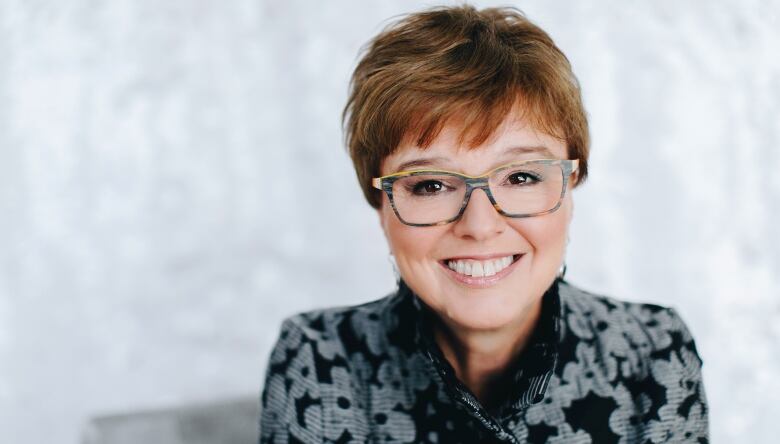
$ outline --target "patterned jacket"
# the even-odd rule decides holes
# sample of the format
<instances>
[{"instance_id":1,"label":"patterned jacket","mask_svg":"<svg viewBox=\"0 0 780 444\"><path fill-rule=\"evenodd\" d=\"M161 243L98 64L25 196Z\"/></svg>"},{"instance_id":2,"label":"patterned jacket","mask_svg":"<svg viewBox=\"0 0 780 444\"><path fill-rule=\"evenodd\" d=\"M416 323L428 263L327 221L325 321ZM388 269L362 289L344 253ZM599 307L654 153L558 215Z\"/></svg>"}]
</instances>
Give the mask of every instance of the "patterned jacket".
<instances>
[{"instance_id":1,"label":"patterned jacket","mask_svg":"<svg viewBox=\"0 0 780 444\"><path fill-rule=\"evenodd\" d=\"M505 380L505 401L487 410L459 379L435 342L430 327L431 310L401 281L397 291L381 299L355 306L310 311L286 319L270 358L261 399L260 443L546 443L708 443L707 404L701 378L701 362L688 329L673 309L647 304L630 303L592 294L557 279L543 297L542 313L531 339Z\"/></svg>"}]
</instances>

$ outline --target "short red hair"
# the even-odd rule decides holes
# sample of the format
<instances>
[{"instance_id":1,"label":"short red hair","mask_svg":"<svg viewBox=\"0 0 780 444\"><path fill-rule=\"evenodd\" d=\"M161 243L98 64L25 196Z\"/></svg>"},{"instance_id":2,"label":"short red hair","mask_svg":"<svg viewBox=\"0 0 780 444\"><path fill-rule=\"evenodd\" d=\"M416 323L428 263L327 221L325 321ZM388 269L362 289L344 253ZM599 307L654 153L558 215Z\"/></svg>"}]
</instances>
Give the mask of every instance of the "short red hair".
<instances>
[{"instance_id":1,"label":"short red hair","mask_svg":"<svg viewBox=\"0 0 780 444\"><path fill-rule=\"evenodd\" d=\"M577 184L586 178L589 147L589 129L578 82L567 59L547 33L527 19L519 10L512 8L490 8L481 10L465 5L454 7L442 7L408 15L387 27L369 43L352 76L349 97L343 116L347 146L365 197L373 208L381 207L381 192L371 187L371 178L379 176L381 163L409 136L423 149L431 144L444 126L455 118L462 124L461 142L468 140L469 146L475 147L485 142L516 105L536 128L566 142L569 158L580 158Z\"/></svg>"}]
</instances>

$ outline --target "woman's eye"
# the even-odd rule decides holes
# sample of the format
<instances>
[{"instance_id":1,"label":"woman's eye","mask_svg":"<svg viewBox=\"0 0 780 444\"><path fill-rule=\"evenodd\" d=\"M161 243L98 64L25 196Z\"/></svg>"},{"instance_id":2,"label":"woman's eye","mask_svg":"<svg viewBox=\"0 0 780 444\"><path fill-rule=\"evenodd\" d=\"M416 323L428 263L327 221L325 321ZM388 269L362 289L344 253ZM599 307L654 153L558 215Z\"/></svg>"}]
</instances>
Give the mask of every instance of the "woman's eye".
<instances>
[{"instance_id":1,"label":"woman's eye","mask_svg":"<svg viewBox=\"0 0 780 444\"><path fill-rule=\"evenodd\" d=\"M444 188L443 183L436 181L424 181L419 183L414 186L412 191L416 194L434 194L443 190Z\"/></svg>"},{"instance_id":2,"label":"woman's eye","mask_svg":"<svg viewBox=\"0 0 780 444\"><path fill-rule=\"evenodd\" d=\"M532 183L538 181L537 178L530 174L525 172L517 172L508 176L507 180L510 184L515 185L520 185Z\"/></svg>"}]
</instances>

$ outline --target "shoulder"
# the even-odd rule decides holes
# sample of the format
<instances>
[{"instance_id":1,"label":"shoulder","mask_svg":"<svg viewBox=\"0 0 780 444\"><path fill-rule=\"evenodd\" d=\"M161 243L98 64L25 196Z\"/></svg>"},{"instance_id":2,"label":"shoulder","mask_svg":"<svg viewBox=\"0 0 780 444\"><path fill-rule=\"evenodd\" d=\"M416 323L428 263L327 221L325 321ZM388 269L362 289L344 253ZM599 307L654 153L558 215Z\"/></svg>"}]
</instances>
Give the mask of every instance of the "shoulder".
<instances>
[{"instance_id":1,"label":"shoulder","mask_svg":"<svg viewBox=\"0 0 780 444\"><path fill-rule=\"evenodd\" d=\"M355 399L353 380L359 359L351 359L357 352L376 348L379 327L373 325L392 298L388 296L374 301L358 305L324 308L297 313L284 319L275 345L271 353L266 370L265 382L261 397L260 443L289 442L337 442L345 428L337 425L350 424L360 419L350 416L357 410L334 408L335 400L341 405Z\"/></svg>"},{"instance_id":2,"label":"shoulder","mask_svg":"<svg viewBox=\"0 0 780 444\"><path fill-rule=\"evenodd\" d=\"M389 310L396 302L396 293L391 293L383 297L366 303L315 309L297 313L284 319L282 323L277 343L272 353L271 362L281 359L288 353L284 350L301 351L309 348L315 366L329 367L338 365L348 369L348 359L357 353L378 355L384 347L385 323ZM277 367L273 370L283 370Z\"/></svg>"},{"instance_id":3,"label":"shoulder","mask_svg":"<svg viewBox=\"0 0 780 444\"><path fill-rule=\"evenodd\" d=\"M658 360L674 363L675 367L689 371L698 371L701 363L693 338L686 324L673 308L654 304L623 301L610 297L589 292L564 281L559 288L564 329L570 334L581 340L591 343L598 343L600 349L608 355L623 356L634 356L639 358L641 368Z\"/></svg>"},{"instance_id":4,"label":"shoulder","mask_svg":"<svg viewBox=\"0 0 780 444\"><path fill-rule=\"evenodd\" d=\"M388 306L392 304L395 293L391 293L381 298L361 304L330 307L310 310L297 313L284 319L282 323L282 334L288 331L295 331L302 339L322 343L329 343L343 339L346 330L359 330L365 334L370 334L377 329L378 322L384 315L387 310Z\"/></svg>"}]
</instances>

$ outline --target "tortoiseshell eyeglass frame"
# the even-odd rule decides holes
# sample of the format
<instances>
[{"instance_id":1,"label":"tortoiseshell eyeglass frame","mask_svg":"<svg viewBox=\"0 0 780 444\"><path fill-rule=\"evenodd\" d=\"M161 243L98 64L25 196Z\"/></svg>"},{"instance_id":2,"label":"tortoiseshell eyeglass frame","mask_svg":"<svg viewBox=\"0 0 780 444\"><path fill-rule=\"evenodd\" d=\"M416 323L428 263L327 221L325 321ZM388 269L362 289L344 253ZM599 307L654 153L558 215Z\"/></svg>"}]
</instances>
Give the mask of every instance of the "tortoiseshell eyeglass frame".
<instances>
[{"instance_id":1,"label":"tortoiseshell eyeglass frame","mask_svg":"<svg viewBox=\"0 0 780 444\"><path fill-rule=\"evenodd\" d=\"M499 166L479 176L471 176L455 172L443 170L419 170L403 171L372 179L372 186L386 193L395 214L402 223L411 226L421 227L446 225L459 219L464 212L472 193L476 189L483 189L496 211L504 216L514 218L522 218L538 216L554 212L560 207L568 187L569 179L573 173L577 171L579 164L579 159L535 159L518 162L514 162ZM528 165L530 164L553 165L560 166L563 180L561 193L558 200L553 208L541 212L522 214L513 214L505 212L496 201L489 187L489 176L500 170L521 165ZM418 175L429 175L431 174L457 176L464 181L467 187L460 210L455 216L449 219L432 223L413 223L405 221L399 213L394 203L392 187L395 181L403 177Z\"/></svg>"}]
</instances>

